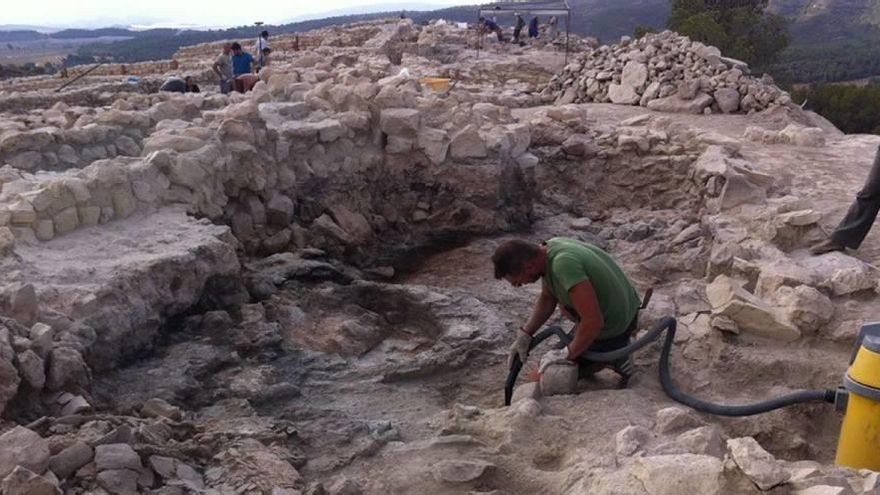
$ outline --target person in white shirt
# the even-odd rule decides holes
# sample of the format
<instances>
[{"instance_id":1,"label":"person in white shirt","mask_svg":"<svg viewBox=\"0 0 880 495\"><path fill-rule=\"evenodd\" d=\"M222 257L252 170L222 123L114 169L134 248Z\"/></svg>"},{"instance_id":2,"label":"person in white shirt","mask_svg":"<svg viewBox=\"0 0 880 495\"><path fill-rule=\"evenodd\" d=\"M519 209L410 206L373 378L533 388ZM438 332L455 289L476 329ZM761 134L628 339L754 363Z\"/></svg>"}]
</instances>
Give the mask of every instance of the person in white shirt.
<instances>
[{"instance_id":1,"label":"person in white shirt","mask_svg":"<svg viewBox=\"0 0 880 495\"><path fill-rule=\"evenodd\" d=\"M255 44L254 51L254 57L257 63L257 70L264 66L263 50L267 48L271 48L268 39L269 35L268 31L264 30L260 33L260 36Z\"/></svg>"}]
</instances>

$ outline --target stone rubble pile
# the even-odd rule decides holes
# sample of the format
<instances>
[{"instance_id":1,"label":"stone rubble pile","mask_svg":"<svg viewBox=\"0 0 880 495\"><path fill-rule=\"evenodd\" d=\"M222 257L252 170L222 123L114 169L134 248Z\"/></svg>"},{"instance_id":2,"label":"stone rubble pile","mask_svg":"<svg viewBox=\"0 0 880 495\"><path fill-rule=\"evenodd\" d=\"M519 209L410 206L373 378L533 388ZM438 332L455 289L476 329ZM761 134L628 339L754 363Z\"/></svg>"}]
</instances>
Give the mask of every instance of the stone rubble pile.
<instances>
[{"instance_id":1,"label":"stone rubble pile","mask_svg":"<svg viewBox=\"0 0 880 495\"><path fill-rule=\"evenodd\" d=\"M629 105L640 105L656 111L688 113L749 113L777 106L785 106L791 103L790 96L774 85L772 79L752 77L746 63L723 57L717 48L699 43L670 31L652 33L635 40L625 37L616 45L604 45L585 53L554 76L541 94L555 100L557 104L592 102L606 102Z\"/></svg>"}]
</instances>

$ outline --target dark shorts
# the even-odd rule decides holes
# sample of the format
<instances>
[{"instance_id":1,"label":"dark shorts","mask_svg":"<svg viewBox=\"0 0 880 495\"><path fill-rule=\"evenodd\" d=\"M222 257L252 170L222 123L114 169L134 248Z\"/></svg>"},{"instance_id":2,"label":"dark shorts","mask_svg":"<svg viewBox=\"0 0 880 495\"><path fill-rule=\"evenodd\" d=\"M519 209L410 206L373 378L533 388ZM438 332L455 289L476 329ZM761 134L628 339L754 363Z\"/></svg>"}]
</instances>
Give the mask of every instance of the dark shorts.
<instances>
[{"instance_id":1,"label":"dark shorts","mask_svg":"<svg viewBox=\"0 0 880 495\"><path fill-rule=\"evenodd\" d=\"M632 335L638 330L638 315L636 315L625 332L620 335L606 339L594 341L586 351L599 352L610 352L625 347L630 344ZM596 364L596 363L580 356L577 361L580 366ZM572 333L575 332L577 327L572 329ZM605 363L604 364L610 365L613 363Z\"/></svg>"}]
</instances>

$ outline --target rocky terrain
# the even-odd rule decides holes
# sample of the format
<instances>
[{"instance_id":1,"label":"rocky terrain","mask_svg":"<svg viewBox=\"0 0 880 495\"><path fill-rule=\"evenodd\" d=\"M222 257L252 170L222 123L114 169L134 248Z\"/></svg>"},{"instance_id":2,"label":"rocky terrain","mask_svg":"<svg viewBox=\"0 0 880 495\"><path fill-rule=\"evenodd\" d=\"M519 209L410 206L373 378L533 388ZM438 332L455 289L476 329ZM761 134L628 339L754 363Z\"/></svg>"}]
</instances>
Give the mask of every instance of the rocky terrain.
<instances>
[{"instance_id":1,"label":"rocky terrain","mask_svg":"<svg viewBox=\"0 0 880 495\"><path fill-rule=\"evenodd\" d=\"M879 473L833 466L840 415L828 404L801 405L755 417L722 418L696 413L668 399L656 381L658 345L636 355L638 372L630 388L618 391L606 370L554 395L548 383L530 383L524 371L511 407L502 407L506 349L514 331L528 316L538 287L516 289L491 277L493 247L512 236L536 240L563 235L597 243L618 258L641 290L655 288L641 327L673 314L680 322L671 364L678 385L701 397L727 403L745 403L803 388L833 388L840 382L861 323L876 318L878 240L872 235L856 258L839 252L811 258L804 249L839 219L867 172L880 137L843 135L819 116L790 105L770 81L756 82L717 54L707 87L734 89L743 114L717 115L718 97L694 114L633 104L575 103L568 78L604 64L609 94L631 82L632 60L651 66L635 93L661 80L679 95L694 88L692 77L667 76L657 64L606 46L584 54L567 67L557 46L497 46L476 52L473 33L444 23L425 26L394 20L331 28L307 35L322 42L279 54L251 93L226 96L214 91L206 67L218 45L191 46L178 54L188 71L202 69L203 94L171 95L154 92L164 69L132 86L98 76L67 92L48 92L41 79L21 80L20 91L0 95L0 474L2 494L49 493L595 493L599 494L744 493L850 494L880 491ZM665 32L675 51L663 56L694 63L712 50ZM449 90L433 91L421 77L454 78ZM753 84L760 107L746 108ZM626 43L648 48L651 38Z\"/></svg>"}]
</instances>

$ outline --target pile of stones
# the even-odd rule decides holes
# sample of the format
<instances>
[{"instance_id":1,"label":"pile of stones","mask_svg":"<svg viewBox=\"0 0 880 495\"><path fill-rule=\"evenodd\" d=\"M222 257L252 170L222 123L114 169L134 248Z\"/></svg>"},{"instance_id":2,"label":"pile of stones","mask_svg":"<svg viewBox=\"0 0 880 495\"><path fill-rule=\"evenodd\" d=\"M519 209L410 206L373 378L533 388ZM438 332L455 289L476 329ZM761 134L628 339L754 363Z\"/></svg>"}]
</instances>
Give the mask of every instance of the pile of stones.
<instances>
[{"instance_id":1,"label":"pile of stones","mask_svg":"<svg viewBox=\"0 0 880 495\"><path fill-rule=\"evenodd\" d=\"M747 113L791 104L790 96L775 86L769 75L759 78L751 76L749 67L743 62L722 56L718 48L705 45L670 31L665 31L633 40L625 35L617 45L604 45L586 52L556 75L542 92L542 96L556 99L556 103L610 102L615 104L640 105L653 110L686 113Z\"/></svg>"}]
</instances>

